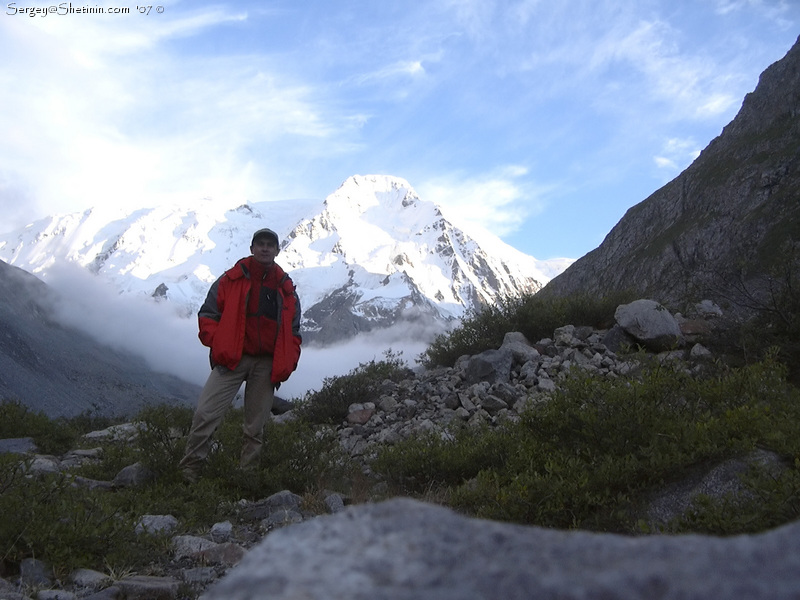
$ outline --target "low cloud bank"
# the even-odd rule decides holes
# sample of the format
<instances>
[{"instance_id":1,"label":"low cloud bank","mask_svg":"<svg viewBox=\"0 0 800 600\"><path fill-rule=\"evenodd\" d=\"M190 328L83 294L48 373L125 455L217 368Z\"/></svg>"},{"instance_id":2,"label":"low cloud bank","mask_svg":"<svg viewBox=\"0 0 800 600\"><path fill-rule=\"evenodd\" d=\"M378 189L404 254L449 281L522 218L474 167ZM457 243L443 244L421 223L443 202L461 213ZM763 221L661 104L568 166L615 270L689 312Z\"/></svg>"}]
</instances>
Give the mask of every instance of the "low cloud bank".
<instances>
[{"instance_id":1,"label":"low cloud bank","mask_svg":"<svg viewBox=\"0 0 800 600\"><path fill-rule=\"evenodd\" d=\"M202 385L208 373L208 350L198 342L196 320L183 318L177 312L175 306L165 301L158 301L147 295L138 296L121 294L113 285L77 265L63 262L52 266L42 278L55 292L54 312L59 322L83 331L102 344L143 357L149 366L156 371L168 373L190 382Z\"/></svg>"},{"instance_id":2,"label":"low cloud bank","mask_svg":"<svg viewBox=\"0 0 800 600\"><path fill-rule=\"evenodd\" d=\"M361 364L384 359L387 352L397 355L413 369L416 365L416 359L427 348L436 332L428 328L423 330L407 322L402 322L390 328L364 333L349 341L326 347L310 346L303 348L301 359L297 370L281 388L279 394L287 399L302 397L308 391L319 390L327 377L344 375Z\"/></svg>"},{"instance_id":3,"label":"low cloud bank","mask_svg":"<svg viewBox=\"0 0 800 600\"><path fill-rule=\"evenodd\" d=\"M208 348L201 345L197 337L197 322L195 317L183 318L169 301L158 301L147 295L136 296L121 294L114 286L77 265L64 262L53 266L41 277L55 293L54 312L59 322L85 332L100 343L141 356L153 370L170 374L197 385L203 385L209 372ZM360 364L385 358L386 351L396 354L412 368L416 366L416 359L440 331L428 324L403 322L388 329L365 333L349 341L329 347L304 346L298 370L281 386L279 396L288 399L302 398L307 392L320 389L325 378L346 374Z\"/></svg>"}]
</instances>

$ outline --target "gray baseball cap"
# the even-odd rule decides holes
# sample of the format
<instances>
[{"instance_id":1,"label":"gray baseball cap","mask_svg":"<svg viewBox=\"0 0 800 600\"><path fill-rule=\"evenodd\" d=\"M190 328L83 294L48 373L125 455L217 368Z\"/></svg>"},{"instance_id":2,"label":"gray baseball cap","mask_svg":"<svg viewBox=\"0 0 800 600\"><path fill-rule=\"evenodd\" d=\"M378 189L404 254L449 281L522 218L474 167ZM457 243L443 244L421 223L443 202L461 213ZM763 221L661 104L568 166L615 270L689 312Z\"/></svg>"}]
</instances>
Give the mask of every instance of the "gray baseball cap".
<instances>
[{"instance_id":1,"label":"gray baseball cap","mask_svg":"<svg viewBox=\"0 0 800 600\"><path fill-rule=\"evenodd\" d=\"M262 228L254 233L252 240L251 245L255 243L258 238L263 237L269 237L273 239L278 247L280 244L279 239L277 234L273 230L266 228Z\"/></svg>"}]
</instances>

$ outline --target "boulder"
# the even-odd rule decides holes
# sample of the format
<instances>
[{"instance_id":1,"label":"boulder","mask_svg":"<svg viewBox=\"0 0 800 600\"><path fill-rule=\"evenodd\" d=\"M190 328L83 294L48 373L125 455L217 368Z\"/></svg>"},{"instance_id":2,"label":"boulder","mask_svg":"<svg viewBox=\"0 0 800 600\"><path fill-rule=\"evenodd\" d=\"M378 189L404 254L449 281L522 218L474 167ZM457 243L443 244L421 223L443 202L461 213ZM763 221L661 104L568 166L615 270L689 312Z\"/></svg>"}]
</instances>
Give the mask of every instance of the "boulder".
<instances>
[{"instance_id":1,"label":"boulder","mask_svg":"<svg viewBox=\"0 0 800 600\"><path fill-rule=\"evenodd\" d=\"M122 469L115 477L112 482L116 487L131 487L140 486L154 479L155 474L142 463L137 462Z\"/></svg>"},{"instance_id":2,"label":"boulder","mask_svg":"<svg viewBox=\"0 0 800 600\"><path fill-rule=\"evenodd\" d=\"M618 306L615 312L615 319L622 329L643 345L652 351L659 352L673 349L683 344L683 336L678 322L668 310L656 301L644 299L640 299L630 303Z\"/></svg>"},{"instance_id":3,"label":"boulder","mask_svg":"<svg viewBox=\"0 0 800 600\"><path fill-rule=\"evenodd\" d=\"M647 598L783 600L796 599L800 583L800 522L760 535L717 538L692 535L635 537L577 531L569 532L468 518L442 507L402 498L378 504L362 505L274 532L249 552L242 562L208 590L204 600L288 599L324 600L495 600L526 600L534 598L629 600Z\"/></svg>"},{"instance_id":4,"label":"boulder","mask_svg":"<svg viewBox=\"0 0 800 600\"><path fill-rule=\"evenodd\" d=\"M470 358L466 367L467 383L475 383L484 381L492 383L497 382L505 382L509 381L511 368L513 359L513 355L511 351L502 348L499 350L491 349L483 352Z\"/></svg>"},{"instance_id":5,"label":"boulder","mask_svg":"<svg viewBox=\"0 0 800 600\"><path fill-rule=\"evenodd\" d=\"M180 581L170 577L162 577L138 575L134 575L117 581L116 585L124 591L124 598L127 600L172 600L177 598L178 592L180 585Z\"/></svg>"}]
</instances>

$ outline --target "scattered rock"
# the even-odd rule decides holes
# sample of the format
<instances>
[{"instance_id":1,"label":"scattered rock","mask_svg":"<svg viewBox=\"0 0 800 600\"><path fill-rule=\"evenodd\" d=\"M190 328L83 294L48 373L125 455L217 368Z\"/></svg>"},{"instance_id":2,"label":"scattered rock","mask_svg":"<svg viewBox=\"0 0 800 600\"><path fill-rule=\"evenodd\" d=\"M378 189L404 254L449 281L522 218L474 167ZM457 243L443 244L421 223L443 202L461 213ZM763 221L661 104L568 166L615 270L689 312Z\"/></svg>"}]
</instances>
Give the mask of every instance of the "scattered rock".
<instances>
[{"instance_id":1,"label":"scattered rock","mask_svg":"<svg viewBox=\"0 0 800 600\"><path fill-rule=\"evenodd\" d=\"M96 590L108 586L112 580L108 575L91 569L77 569L70 575L70 579L76 587L91 590Z\"/></svg>"},{"instance_id":2,"label":"scattered rock","mask_svg":"<svg viewBox=\"0 0 800 600\"><path fill-rule=\"evenodd\" d=\"M143 515L140 519L135 528L137 534L145 533L166 535L172 533L178 525L178 521L173 515Z\"/></svg>"},{"instance_id":3,"label":"scattered rock","mask_svg":"<svg viewBox=\"0 0 800 600\"><path fill-rule=\"evenodd\" d=\"M180 586L180 581L170 577L158 577L137 575L124 578L117 581L115 585L123 591L126 600L173 600L177 597L177 593Z\"/></svg>"},{"instance_id":4,"label":"scattered rock","mask_svg":"<svg viewBox=\"0 0 800 600\"><path fill-rule=\"evenodd\" d=\"M32 438L30 437L23 437L21 438L10 438L0 440L0 454L4 453L23 454L31 454L37 452L37 448Z\"/></svg>"},{"instance_id":5,"label":"scattered rock","mask_svg":"<svg viewBox=\"0 0 800 600\"><path fill-rule=\"evenodd\" d=\"M52 585L54 577L52 570L49 565L44 562L34 558L26 558L21 561L20 566L20 581L22 585L32 587L48 587Z\"/></svg>"},{"instance_id":6,"label":"scattered rock","mask_svg":"<svg viewBox=\"0 0 800 600\"><path fill-rule=\"evenodd\" d=\"M141 463L136 463L122 469L115 477L112 483L116 486L121 487L133 487L142 485L152 480L155 476L153 472Z\"/></svg>"},{"instance_id":7,"label":"scattered rock","mask_svg":"<svg viewBox=\"0 0 800 600\"><path fill-rule=\"evenodd\" d=\"M32 562L19 566L25 581L36 582L41 597L110 600L129 598L176 598L181 584L199 593L236 565L240 565L214 588L237 594L209 596L232 598L374 598L528 598L537 591L565 598L695 597L692 586L667 575L670 568L692 581L700 578L670 545L646 544L632 538L570 534L465 519L447 511L407 501L347 509L345 498L335 492L325 493L324 504L331 517L317 517L303 510L303 498L287 489L257 501L240 501L232 512L237 528L229 521L218 522L204 535L178 535L171 538L173 552L167 577L131 576L114 582L105 574L84 569L74 571L64 589L49 575L46 565ZM493 426L515 419L531 404L546 402L577 369L610 378L634 375L639 367L636 357L621 357L617 351L638 343L651 348L675 348L677 320L658 304L640 300L635 311L619 311L621 322L607 332L568 325L555 330L552 337L532 343L519 333L507 333L500 348L460 358L453 367L419 372L400 382L384 381L375 396L353 405L336 429L341 446L369 472L370 460L381 446L396 443L423 431L445 436L452 421ZM776 456L757 455L711 465L655 495L644 516L655 528L690 509L698 495L746 494L737 477L751 464L770 471L781 468ZM138 463L121 470L112 483L71 476L70 470L101 458L101 449L74 450L60 457L37 454L31 440L0 441L0 448L18 448L31 474L64 474L71 484L99 491L146 483L154 475ZM663 351L657 356L693 372L706 366L714 354L697 342L688 350ZM136 526L136 532L171 536L181 526L172 515L142 515ZM87 435L85 441L132 439L141 426L129 423ZM737 591L741 581L715 579L696 588L715 597L717 592ZM28 598L12 584L0 578L0 598ZM656 326L642 326L639 312L655 314ZM291 420L293 411L287 408L275 421ZM596 556L580 550L585 541L598 552ZM709 558L703 564L712 572L720 567ZM453 543L453 555L447 558L443 546ZM636 546L648 560L624 548ZM329 518L334 525L308 525ZM778 581L776 598L781 598L783 581ZM656 559L663 553L671 562L663 564ZM265 538L257 551L247 549ZM709 319L720 316L708 308ZM261 553L274 553L267 561Z\"/></svg>"},{"instance_id":8,"label":"scattered rock","mask_svg":"<svg viewBox=\"0 0 800 600\"><path fill-rule=\"evenodd\" d=\"M211 529L210 534L212 540L218 543L226 542L230 540L233 534L233 524L229 521L225 521L214 524Z\"/></svg>"},{"instance_id":9,"label":"scattered rock","mask_svg":"<svg viewBox=\"0 0 800 600\"><path fill-rule=\"evenodd\" d=\"M130 441L136 438L139 433L139 426L134 423L126 423L112 426L103 430L88 433L84 436L84 440L91 441Z\"/></svg>"}]
</instances>

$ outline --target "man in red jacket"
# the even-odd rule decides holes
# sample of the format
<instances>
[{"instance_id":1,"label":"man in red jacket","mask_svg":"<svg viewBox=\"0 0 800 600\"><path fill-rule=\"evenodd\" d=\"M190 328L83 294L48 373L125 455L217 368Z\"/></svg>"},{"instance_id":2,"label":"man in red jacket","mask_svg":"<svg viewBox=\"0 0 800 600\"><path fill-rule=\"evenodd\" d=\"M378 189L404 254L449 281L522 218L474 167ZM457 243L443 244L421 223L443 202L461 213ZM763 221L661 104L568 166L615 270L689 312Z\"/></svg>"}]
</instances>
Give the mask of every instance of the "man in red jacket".
<instances>
[{"instance_id":1,"label":"man in red jacket","mask_svg":"<svg viewBox=\"0 0 800 600\"><path fill-rule=\"evenodd\" d=\"M185 455L179 464L186 480L195 481L209 452L212 435L223 419L241 385L245 381L243 443L240 460L241 467L250 466L260 453L264 426L273 404L275 386L286 380L296 368L300 354L300 303L293 282L280 266L274 262L280 250L277 233L269 229L259 229L253 236L250 250L252 255L240 260L213 284L198 314L200 341L210 348L212 370L200 396L188 438Z\"/></svg>"}]
</instances>

